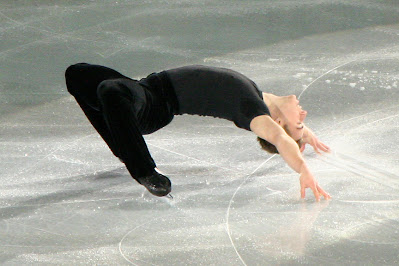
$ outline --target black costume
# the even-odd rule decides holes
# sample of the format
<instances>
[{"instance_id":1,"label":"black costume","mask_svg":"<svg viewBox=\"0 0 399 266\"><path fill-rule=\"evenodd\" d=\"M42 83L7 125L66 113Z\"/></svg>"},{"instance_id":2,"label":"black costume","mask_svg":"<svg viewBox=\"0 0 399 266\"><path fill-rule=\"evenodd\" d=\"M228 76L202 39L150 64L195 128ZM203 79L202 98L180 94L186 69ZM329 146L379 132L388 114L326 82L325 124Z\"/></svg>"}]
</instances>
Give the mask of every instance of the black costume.
<instances>
[{"instance_id":1,"label":"black costume","mask_svg":"<svg viewBox=\"0 0 399 266\"><path fill-rule=\"evenodd\" d=\"M254 117L261 115L270 115L269 111L263 100L262 95L255 83L240 73L228 69L204 66L189 66L153 73L139 81L127 77L112 69L102 66L80 63L68 67L65 74L68 91L73 95L89 120L108 145L112 152L124 162L130 174L140 183L144 185L154 194L145 183L153 183L162 176L169 181L169 189L166 195L170 190L170 180L153 170L156 166L148 150L142 135L149 134L165 126L171 122L174 115L185 114L194 114L224 118L234 122L238 127L250 130L249 124ZM149 177L153 178L145 181Z\"/></svg>"}]
</instances>

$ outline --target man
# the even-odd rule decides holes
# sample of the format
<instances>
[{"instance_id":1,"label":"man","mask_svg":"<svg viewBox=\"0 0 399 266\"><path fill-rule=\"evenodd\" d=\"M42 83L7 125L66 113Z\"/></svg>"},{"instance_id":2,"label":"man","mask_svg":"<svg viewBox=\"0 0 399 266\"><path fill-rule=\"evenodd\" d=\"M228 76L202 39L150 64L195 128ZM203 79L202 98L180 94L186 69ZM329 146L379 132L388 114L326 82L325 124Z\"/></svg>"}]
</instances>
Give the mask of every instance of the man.
<instances>
[{"instance_id":1,"label":"man","mask_svg":"<svg viewBox=\"0 0 399 266\"><path fill-rule=\"evenodd\" d=\"M152 133L169 124L175 115L190 114L219 117L232 121L239 127L253 132L257 135L262 147L269 152L280 154L290 167L300 174L301 196L305 198L305 188L311 188L317 200L320 201L320 193L326 200L331 197L318 184L300 154L307 143L313 146L316 151L329 151L329 147L319 141L313 133L303 123L307 114L302 108L294 95L280 97L269 93L262 93L253 81L241 74L229 69L197 65L181 67L150 74L139 81L131 79L112 69L102 66L80 63L68 67L65 74L68 91L73 95L89 120L108 145L111 150L126 166L130 174L151 193L157 196L166 196L171 190L171 183L169 179L157 171L156 165L147 148L143 135Z\"/></svg>"}]
</instances>

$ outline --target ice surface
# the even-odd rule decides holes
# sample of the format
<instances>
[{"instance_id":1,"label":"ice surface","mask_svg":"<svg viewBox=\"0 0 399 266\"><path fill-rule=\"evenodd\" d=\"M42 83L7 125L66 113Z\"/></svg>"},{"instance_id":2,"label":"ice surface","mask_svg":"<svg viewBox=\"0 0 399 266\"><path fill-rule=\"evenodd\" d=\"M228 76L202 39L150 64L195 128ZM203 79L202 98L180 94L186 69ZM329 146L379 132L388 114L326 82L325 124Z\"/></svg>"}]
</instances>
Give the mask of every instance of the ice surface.
<instances>
[{"instance_id":1,"label":"ice surface","mask_svg":"<svg viewBox=\"0 0 399 266\"><path fill-rule=\"evenodd\" d=\"M0 6L0 168L0 263L6 265L48 264L67 265L88 264L111 265L290 265L301 264L346 265L351 264L397 265L399 261L399 156L398 152L399 102L399 4L394 1L196 1L191 0L173 1L107 1L20 1L2 0ZM288 168L279 156L270 156L261 151L253 135L224 120L193 116L178 116L168 127L146 137L150 150L160 169L172 179L174 200L153 197L133 181L124 167L112 154L88 122L74 100L66 91L63 74L66 67L79 61L106 65L134 78L142 77L152 72L187 64L204 64L232 68L252 78L262 90L280 95L297 94L308 113L307 125L334 150L330 155L316 156L309 146L305 152L305 158L322 187L333 196L332 201L316 203L309 190L305 201L299 200L298 175Z\"/></svg>"}]
</instances>

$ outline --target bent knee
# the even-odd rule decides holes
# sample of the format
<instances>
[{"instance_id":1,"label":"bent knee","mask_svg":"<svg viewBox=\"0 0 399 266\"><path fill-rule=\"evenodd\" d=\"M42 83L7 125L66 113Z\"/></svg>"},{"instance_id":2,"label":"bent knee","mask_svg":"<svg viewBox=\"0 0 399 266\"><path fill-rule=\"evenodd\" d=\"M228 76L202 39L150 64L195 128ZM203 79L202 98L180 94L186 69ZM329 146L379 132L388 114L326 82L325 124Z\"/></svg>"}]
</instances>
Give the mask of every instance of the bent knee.
<instances>
[{"instance_id":1,"label":"bent knee","mask_svg":"<svg viewBox=\"0 0 399 266\"><path fill-rule=\"evenodd\" d=\"M110 96L114 96L126 93L126 88L127 87L123 86L121 79L109 79L103 81L98 85L97 90L97 95L100 99L109 98Z\"/></svg>"},{"instance_id":2,"label":"bent knee","mask_svg":"<svg viewBox=\"0 0 399 266\"><path fill-rule=\"evenodd\" d=\"M88 65L87 63L78 63L76 64L71 65L66 69L65 74L65 79L67 87L67 90L72 94L74 94L75 89L79 86L76 86L82 78L81 76L82 72L82 69Z\"/></svg>"},{"instance_id":3,"label":"bent knee","mask_svg":"<svg viewBox=\"0 0 399 266\"><path fill-rule=\"evenodd\" d=\"M65 74L65 76L67 80L77 78L75 77L79 76L79 72L81 72L83 68L87 67L90 64L84 63L78 63L76 64L71 65L66 69Z\"/></svg>"}]
</instances>

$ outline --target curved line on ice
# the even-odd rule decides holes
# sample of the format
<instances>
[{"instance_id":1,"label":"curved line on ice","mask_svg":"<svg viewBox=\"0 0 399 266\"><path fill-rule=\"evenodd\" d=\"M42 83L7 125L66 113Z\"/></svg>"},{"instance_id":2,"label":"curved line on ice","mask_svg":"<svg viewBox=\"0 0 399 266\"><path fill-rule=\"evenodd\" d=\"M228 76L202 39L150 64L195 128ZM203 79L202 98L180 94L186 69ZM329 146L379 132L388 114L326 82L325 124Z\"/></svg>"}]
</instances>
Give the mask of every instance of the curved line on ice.
<instances>
[{"instance_id":1,"label":"curved line on ice","mask_svg":"<svg viewBox=\"0 0 399 266\"><path fill-rule=\"evenodd\" d=\"M132 261L128 259L122 251L122 244L126 237L136 230L150 223L151 223L156 220L173 215L173 214L174 213L170 214L159 217L154 218L149 221L139 225L135 227L129 231L124 235L120 241L118 247L119 245L119 251L123 258L128 262L133 265L137 265ZM147 261L146 263L148 263Z\"/></svg>"},{"instance_id":2,"label":"curved line on ice","mask_svg":"<svg viewBox=\"0 0 399 266\"><path fill-rule=\"evenodd\" d=\"M233 200L238 191L241 187L248 179L250 177L260 168L266 163L270 160L276 156L276 154L274 154L274 155L270 157L265 161L260 164L251 174L247 175L247 176L244 180L238 187L235 191L231 198L227 209L226 216L226 230L231 243L237 255L241 261L244 265L247 265L239 253L235 245L231 235L229 224L229 218L231 206L233 202ZM274 194L276 193L271 193Z\"/></svg>"},{"instance_id":3,"label":"curved line on ice","mask_svg":"<svg viewBox=\"0 0 399 266\"><path fill-rule=\"evenodd\" d=\"M351 61L344 63L329 70L321 75L315 79L308 85L305 87L298 97L299 100L300 98L305 91L313 84L318 80L324 76L337 69L344 66L356 61L359 61L357 60L351 60Z\"/></svg>"}]
</instances>

